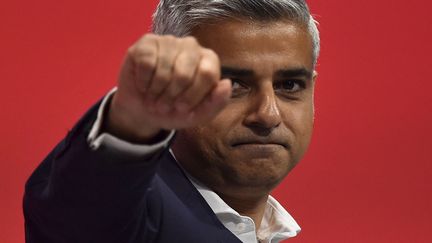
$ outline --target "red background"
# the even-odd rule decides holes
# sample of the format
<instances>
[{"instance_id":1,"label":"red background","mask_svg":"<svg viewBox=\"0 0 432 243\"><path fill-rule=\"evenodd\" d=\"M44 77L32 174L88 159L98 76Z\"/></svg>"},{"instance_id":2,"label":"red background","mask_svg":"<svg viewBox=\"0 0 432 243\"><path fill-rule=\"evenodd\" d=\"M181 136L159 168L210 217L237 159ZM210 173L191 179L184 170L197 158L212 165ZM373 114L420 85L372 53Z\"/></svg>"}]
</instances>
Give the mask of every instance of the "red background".
<instances>
[{"instance_id":1,"label":"red background","mask_svg":"<svg viewBox=\"0 0 432 243\"><path fill-rule=\"evenodd\" d=\"M431 69L432 39L430 10L432 6L430 1L374 0L352 1L333 0L317 1L310 0L309 4L319 20L322 34L322 52L318 67L319 75L316 93L316 128L310 150L306 157L274 193L301 224L303 231L293 242L432 242L431 224L432 214L432 127ZM83 0L65 1L43 0L39 1L3 1L0 5L0 74L1 81L0 118L0 242L11 243L24 241L21 201L25 181L35 167L72 126L85 110L115 84L117 74L125 49L148 30L152 12L157 0L145 1Z\"/></svg>"}]
</instances>

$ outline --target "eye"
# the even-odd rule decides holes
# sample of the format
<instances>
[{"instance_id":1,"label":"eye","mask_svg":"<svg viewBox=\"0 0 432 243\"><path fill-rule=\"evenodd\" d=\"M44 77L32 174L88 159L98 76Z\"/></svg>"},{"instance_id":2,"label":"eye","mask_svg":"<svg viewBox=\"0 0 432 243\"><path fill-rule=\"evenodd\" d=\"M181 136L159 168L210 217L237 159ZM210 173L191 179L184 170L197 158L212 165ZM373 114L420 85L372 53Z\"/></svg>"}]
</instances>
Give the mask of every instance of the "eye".
<instances>
[{"instance_id":1,"label":"eye","mask_svg":"<svg viewBox=\"0 0 432 243\"><path fill-rule=\"evenodd\" d=\"M299 91L305 88L305 83L303 80L289 79L290 80L285 80L277 82L274 84L274 88L277 92L278 91L289 93L294 93Z\"/></svg>"},{"instance_id":2,"label":"eye","mask_svg":"<svg viewBox=\"0 0 432 243\"><path fill-rule=\"evenodd\" d=\"M236 78L229 78L231 79L232 87L232 97L236 97L247 93L250 91L250 87L248 87L245 83L245 82L240 79Z\"/></svg>"}]
</instances>

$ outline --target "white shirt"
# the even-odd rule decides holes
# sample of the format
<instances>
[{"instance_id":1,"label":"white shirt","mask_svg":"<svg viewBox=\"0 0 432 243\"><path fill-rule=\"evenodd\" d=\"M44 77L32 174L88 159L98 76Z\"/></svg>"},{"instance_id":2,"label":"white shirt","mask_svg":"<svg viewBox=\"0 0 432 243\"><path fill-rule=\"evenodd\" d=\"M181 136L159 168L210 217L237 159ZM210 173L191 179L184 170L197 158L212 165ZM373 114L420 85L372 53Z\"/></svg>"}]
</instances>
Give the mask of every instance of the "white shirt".
<instances>
[{"instance_id":1,"label":"white shirt","mask_svg":"<svg viewBox=\"0 0 432 243\"><path fill-rule=\"evenodd\" d=\"M243 242L276 243L288 238L294 237L300 232L300 227L288 212L271 196L269 196L261 225L257 232L255 226L254 221L249 217L241 215L224 202L217 194L207 187L190 177L192 183L197 189L209 205L223 225L235 235Z\"/></svg>"},{"instance_id":2,"label":"white shirt","mask_svg":"<svg viewBox=\"0 0 432 243\"><path fill-rule=\"evenodd\" d=\"M243 242L250 243L276 243L295 236L302 230L293 218L272 196L269 196L261 225L256 231L254 221L249 217L241 215L224 202L216 193L195 179L188 175L189 179L206 201L223 225L235 235ZM132 144L107 133L100 133L103 116L108 102L116 90L114 87L104 98L99 108L97 118L91 129L88 140L91 147L96 150L103 145L119 153L123 153L129 155L144 156L155 152L167 146L174 135L175 131L171 131L167 138L157 144L147 145Z\"/></svg>"}]
</instances>

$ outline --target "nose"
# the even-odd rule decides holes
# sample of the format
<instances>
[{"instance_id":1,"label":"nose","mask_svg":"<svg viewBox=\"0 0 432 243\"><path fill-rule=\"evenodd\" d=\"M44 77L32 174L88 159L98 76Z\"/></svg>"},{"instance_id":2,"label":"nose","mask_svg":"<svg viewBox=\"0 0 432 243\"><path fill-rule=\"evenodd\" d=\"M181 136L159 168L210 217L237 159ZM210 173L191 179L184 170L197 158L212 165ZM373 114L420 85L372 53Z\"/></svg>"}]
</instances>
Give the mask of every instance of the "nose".
<instances>
[{"instance_id":1,"label":"nose","mask_svg":"<svg viewBox=\"0 0 432 243\"><path fill-rule=\"evenodd\" d=\"M259 90L254 94L250 96L249 105L250 103L249 109L247 115L244 120L244 125L256 131L260 131L265 133L269 133L275 128L279 126L281 122L281 118L280 109L278 105L277 98L274 91L273 86L269 86Z\"/></svg>"}]
</instances>

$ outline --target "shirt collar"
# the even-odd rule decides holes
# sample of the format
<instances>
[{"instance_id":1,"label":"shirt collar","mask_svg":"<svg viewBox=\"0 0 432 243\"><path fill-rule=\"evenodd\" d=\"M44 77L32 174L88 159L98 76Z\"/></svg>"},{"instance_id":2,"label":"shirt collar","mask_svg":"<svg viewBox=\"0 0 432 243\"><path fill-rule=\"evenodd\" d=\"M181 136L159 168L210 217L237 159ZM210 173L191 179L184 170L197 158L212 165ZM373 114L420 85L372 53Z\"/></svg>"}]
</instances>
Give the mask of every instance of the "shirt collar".
<instances>
[{"instance_id":1,"label":"shirt collar","mask_svg":"<svg viewBox=\"0 0 432 243\"><path fill-rule=\"evenodd\" d=\"M263 242L277 242L294 237L300 232L301 228L294 219L280 204L276 199L269 195L264 215L260 228L256 237ZM216 215L227 228L231 230L232 227L228 225L234 223L231 221L236 221L241 222L241 219L246 217L241 215L224 202L216 193L195 179L188 175L190 180L206 201ZM231 217L227 217L227 215L231 215ZM236 235L237 232L232 232Z\"/></svg>"},{"instance_id":2,"label":"shirt collar","mask_svg":"<svg viewBox=\"0 0 432 243\"><path fill-rule=\"evenodd\" d=\"M294 219L280 204L276 199L269 195L266 207L261 225L256 236L255 229L252 219L241 215L222 200L216 193L194 178L189 173L183 169L185 173L191 182L199 192L224 226L244 242L253 242L251 241L242 239L250 239L251 235L244 231L237 231L234 226L243 224L242 222L250 221L253 226L253 232L248 232L253 234L254 241L258 240L261 242L272 243L279 242L288 238L295 237L300 232L301 228ZM170 152L176 161L175 157L171 149ZM183 167L179 164L181 168Z\"/></svg>"}]
</instances>

